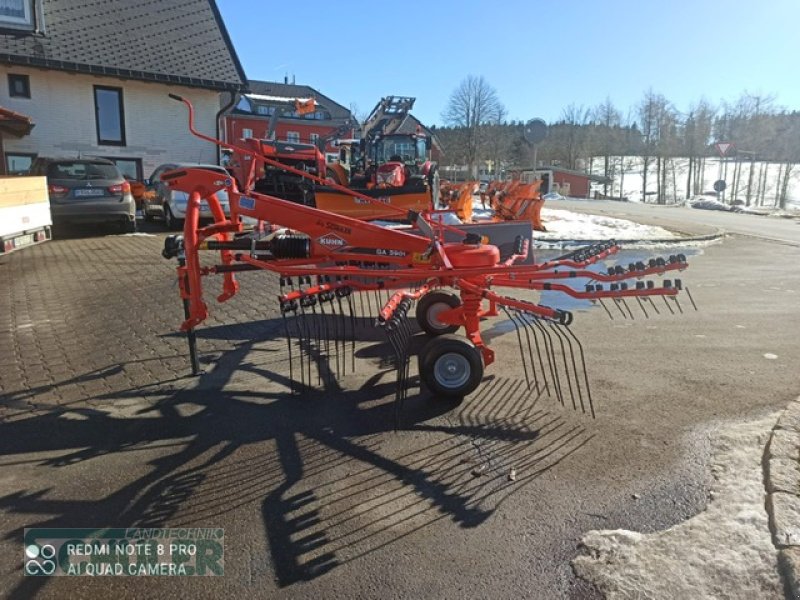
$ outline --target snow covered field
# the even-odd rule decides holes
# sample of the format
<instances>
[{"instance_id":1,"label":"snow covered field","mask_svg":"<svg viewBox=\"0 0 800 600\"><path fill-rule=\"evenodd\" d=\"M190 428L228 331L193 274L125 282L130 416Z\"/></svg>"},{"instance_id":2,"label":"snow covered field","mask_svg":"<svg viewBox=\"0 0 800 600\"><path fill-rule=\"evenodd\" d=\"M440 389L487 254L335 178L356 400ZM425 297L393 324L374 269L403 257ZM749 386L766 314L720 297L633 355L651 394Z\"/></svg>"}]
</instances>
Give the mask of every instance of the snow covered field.
<instances>
[{"instance_id":1,"label":"snow covered field","mask_svg":"<svg viewBox=\"0 0 800 600\"><path fill-rule=\"evenodd\" d=\"M745 201L750 167L750 162L742 162L738 186L736 190L731 189L734 177L734 162L730 159L723 161L717 157L706 158L702 188L702 192L713 192L713 183L722 177L730 187L725 191L726 202L733 198ZM629 201L641 202L643 173L641 157L613 157L613 162L616 166L613 186L609 187L609 195L627 197ZM688 167L688 159L676 158L672 161L674 169L668 167L667 180L667 201L681 201L686 198ZM766 182L765 207L774 206L777 187L779 166L775 164L757 162L753 164L753 188L755 188L763 166ZM787 193L787 209L791 204L800 211L800 167L795 167L789 181ZM656 192L656 167L653 163L648 170L648 192ZM597 175L603 175L603 157L596 157L593 162L591 172ZM602 186L595 188L602 192Z\"/></svg>"}]
</instances>

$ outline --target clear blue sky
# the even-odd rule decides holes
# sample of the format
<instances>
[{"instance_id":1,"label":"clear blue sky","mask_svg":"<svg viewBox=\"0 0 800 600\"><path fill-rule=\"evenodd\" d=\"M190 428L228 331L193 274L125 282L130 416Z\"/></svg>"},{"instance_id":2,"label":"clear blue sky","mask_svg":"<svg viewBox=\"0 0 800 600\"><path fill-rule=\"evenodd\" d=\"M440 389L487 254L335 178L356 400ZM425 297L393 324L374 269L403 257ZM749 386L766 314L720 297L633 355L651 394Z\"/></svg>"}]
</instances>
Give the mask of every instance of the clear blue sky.
<instances>
[{"instance_id":1,"label":"clear blue sky","mask_svg":"<svg viewBox=\"0 0 800 600\"><path fill-rule=\"evenodd\" d=\"M216 0L248 79L282 81L285 74L313 87L347 107L353 102L365 113L384 95L416 96L415 115L427 125L440 125L450 94L468 74L481 75L494 87L513 120L540 117L550 122L558 119L563 108L571 103L592 107L608 97L624 112L637 104L648 87L665 96L682 112L702 96L714 103L733 101L744 91L775 95L777 105L800 111L800 0L717 0L575 0L565 1L517 0L492 2L440 0L392 2Z\"/></svg>"}]
</instances>

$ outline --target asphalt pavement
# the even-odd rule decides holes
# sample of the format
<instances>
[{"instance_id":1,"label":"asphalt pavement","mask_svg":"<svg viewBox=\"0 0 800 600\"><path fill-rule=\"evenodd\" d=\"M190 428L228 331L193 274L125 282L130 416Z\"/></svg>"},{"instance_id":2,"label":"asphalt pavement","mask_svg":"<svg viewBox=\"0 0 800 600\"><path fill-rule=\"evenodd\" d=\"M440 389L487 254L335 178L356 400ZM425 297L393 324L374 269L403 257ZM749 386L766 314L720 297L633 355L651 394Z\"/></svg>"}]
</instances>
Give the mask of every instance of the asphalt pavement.
<instances>
[{"instance_id":1,"label":"asphalt pavement","mask_svg":"<svg viewBox=\"0 0 800 600\"><path fill-rule=\"evenodd\" d=\"M0 390L3 400L0 427L0 521L3 533L0 579L8 597L219 597L392 597L595 598L600 592L574 574L571 563L587 530L621 528L647 532L668 528L702 511L707 503L709 438L720 423L760 417L783 408L798 395L800 373L797 247L756 236L734 235L691 252L689 269L682 275L700 309L696 313L684 302L684 314L612 320L598 307L579 311L572 329L583 343L597 416L595 420L525 389L516 336L499 319L487 327L498 357L478 391L458 406L438 401L414 386L402 412L402 427L395 432L394 375L382 336L368 333L356 346L356 372L299 397L288 395L288 359L274 276L252 273L241 276L241 293L223 306L210 301L211 317L198 334L204 376L190 378L173 267L159 256L164 234L151 236L71 236L0 258ZM109 527L216 527L225 529L225 576L216 578L37 578L21 576L22 530L27 527ZM668 218L688 231L699 227L689 211Z\"/></svg>"}]
</instances>

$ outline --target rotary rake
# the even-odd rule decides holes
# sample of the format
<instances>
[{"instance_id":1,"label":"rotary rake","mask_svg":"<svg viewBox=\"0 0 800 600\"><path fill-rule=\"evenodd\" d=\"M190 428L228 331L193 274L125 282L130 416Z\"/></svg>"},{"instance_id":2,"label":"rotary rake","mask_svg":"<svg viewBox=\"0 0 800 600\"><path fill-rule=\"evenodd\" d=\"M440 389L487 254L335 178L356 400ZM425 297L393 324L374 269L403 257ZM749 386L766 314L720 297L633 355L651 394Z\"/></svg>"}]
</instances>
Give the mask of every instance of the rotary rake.
<instances>
[{"instance_id":1,"label":"rotary rake","mask_svg":"<svg viewBox=\"0 0 800 600\"><path fill-rule=\"evenodd\" d=\"M188 334L193 373L199 372L194 329L209 316L203 297L202 277L218 274L223 276L221 303L238 293L237 272L262 270L278 274L280 287L279 304L287 345L292 392L301 392L356 371L356 344L377 327L382 329L393 351L390 360L398 372L395 401L397 419L409 390L412 349L416 331L411 322L412 307L418 326L430 338L417 353L420 379L436 397L463 398L478 388L486 368L495 361L495 354L481 335L481 322L503 314L513 326L520 351L519 358L528 389L554 396L561 405L595 416L583 347L572 329L573 312L529 299L519 299L500 294L497 288L556 294L599 302L610 318L634 318L630 299L646 318L661 312L657 306L662 300L670 313L684 312L677 298L683 291L697 309L680 279L655 279L687 268L686 258L681 254L602 269L597 268L621 249L614 241L592 245L544 262L532 261L529 237L519 236L503 249L488 243L485 236L443 224L434 210L403 214L413 227L406 230L388 228L255 192L251 183L258 163L272 164L268 157L257 154L255 146L242 147L210 138L194 130L192 103L173 95L188 106L190 130L199 137L239 153L253 156L250 178L240 187L234 179L204 168L184 168L165 173L161 178L173 189L189 194L183 235L166 238L163 256L179 258L178 277L186 317L180 328ZM199 221L200 202L207 202L215 221L201 228ZM214 266L201 266L199 251L219 251L219 261ZM224 190L229 195L230 217L224 214L216 194ZM316 182L317 176L279 164L272 165ZM380 202L343 187L355 202ZM253 232L243 231L242 216L259 221ZM587 281L581 288L565 284L566 279ZM445 241L446 234L458 236L458 241Z\"/></svg>"}]
</instances>

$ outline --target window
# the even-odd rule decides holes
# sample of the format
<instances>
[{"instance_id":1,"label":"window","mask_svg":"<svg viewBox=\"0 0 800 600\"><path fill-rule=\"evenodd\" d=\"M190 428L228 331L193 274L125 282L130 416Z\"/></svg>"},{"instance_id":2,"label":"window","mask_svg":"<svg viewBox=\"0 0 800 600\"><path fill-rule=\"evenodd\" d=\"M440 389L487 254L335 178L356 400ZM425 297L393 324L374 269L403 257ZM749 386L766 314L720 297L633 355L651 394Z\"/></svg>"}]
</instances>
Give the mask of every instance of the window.
<instances>
[{"instance_id":1,"label":"window","mask_svg":"<svg viewBox=\"0 0 800 600\"><path fill-rule=\"evenodd\" d=\"M30 89L29 75L14 74L8 74L9 96L12 97L31 98ZM2 0L0 0L0 6L2 6Z\"/></svg>"},{"instance_id":2,"label":"window","mask_svg":"<svg viewBox=\"0 0 800 600\"><path fill-rule=\"evenodd\" d=\"M292 143L299 143L300 141L300 137L299 132L293 131L288 131L286 137L286 141Z\"/></svg>"},{"instance_id":3,"label":"window","mask_svg":"<svg viewBox=\"0 0 800 600\"><path fill-rule=\"evenodd\" d=\"M36 157L36 154L20 153L6 153L6 172L10 175L18 175L26 173L30 170L33 161Z\"/></svg>"},{"instance_id":4,"label":"window","mask_svg":"<svg viewBox=\"0 0 800 600\"><path fill-rule=\"evenodd\" d=\"M142 181L142 166L141 159L132 158L104 157L106 158L114 163L126 179L137 181Z\"/></svg>"},{"instance_id":5,"label":"window","mask_svg":"<svg viewBox=\"0 0 800 600\"><path fill-rule=\"evenodd\" d=\"M268 115L266 116L272 115L275 111L274 107L262 105L258 105L256 108L256 113L260 115Z\"/></svg>"},{"instance_id":6,"label":"window","mask_svg":"<svg viewBox=\"0 0 800 600\"><path fill-rule=\"evenodd\" d=\"M126 145L125 138L123 93L121 88L101 86L94 86L95 109L98 144L103 145L115 145L122 146Z\"/></svg>"},{"instance_id":7,"label":"window","mask_svg":"<svg viewBox=\"0 0 800 600\"><path fill-rule=\"evenodd\" d=\"M70 161L53 162L48 166L46 176L51 179L66 180L113 179L119 179L120 175L119 170L112 164L87 160L76 160Z\"/></svg>"},{"instance_id":8,"label":"window","mask_svg":"<svg viewBox=\"0 0 800 600\"><path fill-rule=\"evenodd\" d=\"M242 139L252 138L253 136L253 130L248 128L243 128L242 131Z\"/></svg>"},{"instance_id":9,"label":"window","mask_svg":"<svg viewBox=\"0 0 800 600\"><path fill-rule=\"evenodd\" d=\"M0 0L0 28L6 28L34 30L34 21L33 0Z\"/></svg>"},{"instance_id":10,"label":"window","mask_svg":"<svg viewBox=\"0 0 800 600\"><path fill-rule=\"evenodd\" d=\"M319 134L315 133L311 133L310 136L310 143L317 145L317 144L319 140Z\"/></svg>"}]
</instances>

